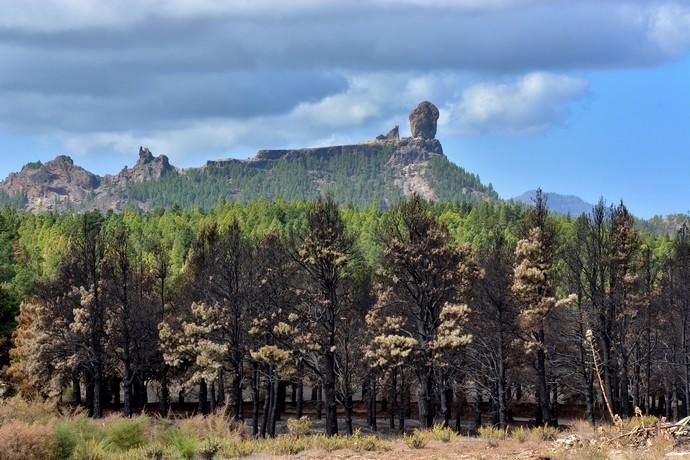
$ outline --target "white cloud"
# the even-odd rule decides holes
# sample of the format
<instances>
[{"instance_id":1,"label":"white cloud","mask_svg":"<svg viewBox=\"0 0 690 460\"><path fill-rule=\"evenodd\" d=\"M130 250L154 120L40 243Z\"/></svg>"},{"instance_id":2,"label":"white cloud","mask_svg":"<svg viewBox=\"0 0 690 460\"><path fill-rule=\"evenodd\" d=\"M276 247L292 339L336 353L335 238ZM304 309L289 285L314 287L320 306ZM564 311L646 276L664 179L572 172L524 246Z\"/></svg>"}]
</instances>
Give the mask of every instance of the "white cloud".
<instances>
[{"instance_id":1,"label":"white cloud","mask_svg":"<svg viewBox=\"0 0 690 460\"><path fill-rule=\"evenodd\" d=\"M440 135L464 131L539 132L565 119L569 104L587 91L587 82L566 75L570 72L653 65L681 55L690 48L690 12L685 1L609 0L277 0L0 0L0 134L45 135L60 134L74 151L97 153L104 151L131 152L144 143L184 160L199 154L222 154L244 149L360 139L373 136L398 123L405 134L409 110L420 100L429 99L441 107Z\"/></svg>"},{"instance_id":2,"label":"white cloud","mask_svg":"<svg viewBox=\"0 0 690 460\"><path fill-rule=\"evenodd\" d=\"M665 54L672 56L678 55L685 51L690 45L690 7L673 4L666 4L659 7L653 11L650 17L650 26L649 33L651 38Z\"/></svg>"},{"instance_id":3,"label":"white cloud","mask_svg":"<svg viewBox=\"0 0 690 460\"><path fill-rule=\"evenodd\" d=\"M450 103L446 109L447 113L444 123L450 131L469 132L497 132L517 134L540 132L555 124L562 122L568 113L568 105L574 100L581 97L587 92L589 85L586 80L563 75L536 72L506 83L482 83L471 86L464 90L459 101Z\"/></svg>"},{"instance_id":4,"label":"white cloud","mask_svg":"<svg viewBox=\"0 0 690 460\"><path fill-rule=\"evenodd\" d=\"M154 152L164 153L182 164L198 164L196 156L203 153L205 158L210 153L219 156L249 156L260 148L301 147L353 142L372 138L399 124L403 134L409 133L408 114L417 103L425 99L433 100L444 99L455 90L456 78L443 74L436 76L409 74L392 75L386 74L358 74L350 78L348 87L342 91L313 102L303 102L285 114L229 118L216 118L192 121L169 129L153 130L141 136L125 131L103 131L88 133L62 133L63 139L70 152L82 154L107 150L131 156L139 145L149 146Z\"/></svg>"}]
</instances>

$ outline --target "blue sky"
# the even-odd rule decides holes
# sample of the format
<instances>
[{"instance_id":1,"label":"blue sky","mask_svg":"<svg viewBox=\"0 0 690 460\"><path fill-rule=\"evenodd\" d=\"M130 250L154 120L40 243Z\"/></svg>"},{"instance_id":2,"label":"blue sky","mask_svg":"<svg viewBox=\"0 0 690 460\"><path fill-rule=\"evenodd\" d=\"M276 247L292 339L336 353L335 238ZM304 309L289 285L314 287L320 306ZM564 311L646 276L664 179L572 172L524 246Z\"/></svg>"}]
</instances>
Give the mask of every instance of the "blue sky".
<instances>
[{"instance_id":1,"label":"blue sky","mask_svg":"<svg viewBox=\"0 0 690 460\"><path fill-rule=\"evenodd\" d=\"M24 163L67 154L94 173L113 173L135 161L139 144L168 155L175 166L197 166L212 158L251 156L258 148L304 146L351 142L371 138L397 124L408 134L407 114L420 100L431 100L442 110L438 136L450 158L492 184L504 198L541 186L544 190L578 195L589 201L623 199L638 216L690 211L690 154L690 85L690 2L678 0L362 0L354 3L335 0L252 1L176 0L26 0L4 4L0 24L0 177L20 168Z\"/></svg>"}]
</instances>

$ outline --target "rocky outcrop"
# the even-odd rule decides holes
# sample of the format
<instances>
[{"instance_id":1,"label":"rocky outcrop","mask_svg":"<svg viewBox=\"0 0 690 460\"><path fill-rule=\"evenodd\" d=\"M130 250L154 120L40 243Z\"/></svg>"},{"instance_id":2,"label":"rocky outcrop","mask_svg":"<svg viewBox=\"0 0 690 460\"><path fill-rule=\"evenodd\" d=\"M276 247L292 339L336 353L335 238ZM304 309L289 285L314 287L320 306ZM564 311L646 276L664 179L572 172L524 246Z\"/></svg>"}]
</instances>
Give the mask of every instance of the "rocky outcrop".
<instances>
[{"instance_id":1,"label":"rocky outcrop","mask_svg":"<svg viewBox=\"0 0 690 460\"><path fill-rule=\"evenodd\" d=\"M396 141L400 140L399 127L397 124L395 127L391 129L388 133L384 135L382 134L376 137L376 140L383 141Z\"/></svg>"},{"instance_id":2,"label":"rocky outcrop","mask_svg":"<svg viewBox=\"0 0 690 460\"><path fill-rule=\"evenodd\" d=\"M437 200L432 184L427 181L427 172L429 161L434 155L443 155L443 150L440 142L436 139L414 138L403 138L396 146L387 164L395 187L401 190L402 194L407 197L417 194L428 200Z\"/></svg>"},{"instance_id":3,"label":"rocky outcrop","mask_svg":"<svg viewBox=\"0 0 690 460\"><path fill-rule=\"evenodd\" d=\"M422 102L410 114L411 137L401 138L398 126L372 140L352 144L311 148L259 150L254 157L244 160L233 159L210 161L200 171L199 180L203 182L205 172L217 183L219 177L225 181L221 193L228 192L229 197L238 190L237 177L253 176L270 178L273 174L272 168L280 161L300 161L306 158L324 160L349 156L371 157L373 161L359 162L365 168L374 167L386 190L397 189L405 196L417 193L431 200L435 199L434 186L427 181L428 162L435 156L444 155L441 143L435 139L438 110L431 102ZM133 167L125 167L118 174L99 177L78 166L68 156L60 156L45 164L39 162L26 165L20 172L12 174L0 184L0 191L12 196L20 196L28 209L37 210L91 209L116 210L133 205L147 210L152 205L146 194L136 193L130 188L137 184L158 180L171 173L183 176L192 170L176 170L165 155L154 156L148 148L140 147L137 161ZM321 190L325 184L333 185L333 172L315 169L303 172L312 191ZM347 172L352 179L367 175L368 181L372 170ZM346 160L343 164L355 164Z\"/></svg>"},{"instance_id":4,"label":"rocky outcrop","mask_svg":"<svg viewBox=\"0 0 690 460\"><path fill-rule=\"evenodd\" d=\"M11 196L23 196L29 210L56 210L79 209L120 209L123 205L126 197L127 183L132 182L141 182L159 179L175 169L164 154L154 158L149 149L140 148L138 161L133 168L125 167L118 175L101 177L90 172L79 166L68 156L60 155L45 164L39 162L27 164L20 172L13 173L0 183L0 190Z\"/></svg>"},{"instance_id":5,"label":"rocky outcrop","mask_svg":"<svg viewBox=\"0 0 690 460\"><path fill-rule=\"evenodd\" d=\"M44 164L34 163L26 166L19 172L11 174L0 184L0 188L9 195L22 195L26 198L27 208L34 210L63 209L79 202L83 201L101 185L101 178L76 165L70 157L61 155Z\"/></svg>"},{"instance_id":6,"label":"rocky outcrop","mask_svg":"<svg viewBox=\"0 0 690 460\"><path fill-rule=\"evenodd\" d=\"M133 168L124 168L120 174L125 180L136 182L142 182L152 180L158 180L166 174L174 169L170 164L167 156L163 155L156 157L152 154L148 148L139 147L139 157L137 162Z\"/></svg>"},{"instance_id":7,"label":"rocky outcrop","mask_svg":"<svg viewBox=\"0 0 690 460\"><path fill-rule=\"evenodd\" d=\"M410 127L413 138L417 138L434 139L437 131L437 123L439 116L439 110L435 105L428 101L424 101L417 106L409 115Z\"/></svg>"}]
</instances>

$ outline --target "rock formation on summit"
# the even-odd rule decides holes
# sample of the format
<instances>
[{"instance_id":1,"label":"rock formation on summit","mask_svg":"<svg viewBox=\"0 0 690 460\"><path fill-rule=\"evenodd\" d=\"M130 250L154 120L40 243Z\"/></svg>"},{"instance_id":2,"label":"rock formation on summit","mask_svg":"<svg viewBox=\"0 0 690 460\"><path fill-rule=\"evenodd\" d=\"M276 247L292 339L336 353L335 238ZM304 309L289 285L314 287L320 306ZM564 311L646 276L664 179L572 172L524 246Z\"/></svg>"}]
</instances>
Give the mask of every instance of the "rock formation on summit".
<instances>
[{"instance_id":1,"label":"rock formation on summit","mask_svg":"<svg viewBox=\"0 0 690 460\"><path fill-rule=\"evenodd\" d=\"M32 162L0 182L0 202L31 210L78 211L97 209L102 211L129 208L148 210L158 207L209 207L215 205L219 197L245 202L255 199L311 199L328 190L338 194L340 200L348 203L392 205L402 197L418 194L427 199L461 199L482 200L492 198L493 191L480 185L478 191L462 186L466 182L477 188L477 179L447 161L440 142L435 137L439 111L431 102L423 102L409 114L412 137L401 137L398 126L375 138L352 144L293 149L259 150L254 157L243 159L232 158L210 161L200 168L176 169L165 155L154 156L148 148L140 147L137 162L131 167L125 166L118 174L99 176L79 167L68 156L60 156L46 163ZM439 183L439 168L454 168L442 177L454 177L450 186Z\"/></svg>"},{"instance_id":2,"label":"rock formation on summit","mask_svg":"<svg viewBox=\"0 0 690 460\"><path fill-rule=\"evenodd\" d=\"M383 134L376 137L377 140L384 140L398 141L400 140L399 127L397 124L395 127L390 130L387 134L383 135Z\"/></svg>"},{"instance_id":3,"label":"rock formation on summit","mask_svg":"<svg viewBox=\"0 0 690 460\"><path fill-rule=\"evenodd\" d=\"M152 154L148 148L140 147L138 161L132 169L127 168L119 174L127 176L127 179L136 182L142 182L150 180L155 180L159 179L174 168L170 164L167 156L163 155L156 157Z\"/></svg>"},{"instance_id":4,"label":"rock formation on summit","mask_svg":"<svg viewBox=\"0 0 690 460\"><path fill-rule=\"evenodd\" d=\"M434 139L437 131L437 123L439 116L439 110L435 105L428 101L424 101L417 106L409 115L410 127L413 138L417 138Z\"/></svg>"}]
</instances>

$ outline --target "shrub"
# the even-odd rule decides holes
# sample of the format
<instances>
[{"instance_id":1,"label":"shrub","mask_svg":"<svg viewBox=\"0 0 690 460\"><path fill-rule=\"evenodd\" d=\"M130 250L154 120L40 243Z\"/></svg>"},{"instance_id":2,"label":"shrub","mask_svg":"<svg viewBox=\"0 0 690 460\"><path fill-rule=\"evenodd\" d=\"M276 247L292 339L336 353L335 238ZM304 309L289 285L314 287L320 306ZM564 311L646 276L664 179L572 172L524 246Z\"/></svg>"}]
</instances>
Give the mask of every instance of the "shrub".
<instances>
[{"instance_id":1,"label":"shrub","mask_svg":"<svg viewBox=\"0 0 690 460\"><path fill-rule=\"evenodd\" d=\"M145 441L145 419L141 417L134 419L121 419L108 424L106 431L106 440L116 449L122 451L126 451L143 445Z\"/></svg>"},{"instance_id":2,"label":"shrub","mask_svg":"<svg viewBox=\"0 0 690 460\"><path fill-rule=\"evenodd\" d=\"M166 457L166 451L165 446L157 443L153 443L145 446L142 446L138 448L128 452L122 457L122 460L164 460Z\"/></svg>"},{"instance_id":3,"label":"shrub","mask_svg":"<svg viewBox=\"0 0 690 460\"><path fill-rule=\"evenodd\" d=\"M54 436L53 457L59 459L65 459L70 458L81 438L79 432L74 429L74 425L66 421L61 421L56 424L54 431Z\"/></svg>"},{"instance_id":4,"label":"shrub","mask_svg":"<svg viewBox=\"0 0 690 460\"><path fill-rule=\"evenodd\" d=\"M48 402L32 401L28 401L18 396L15 396L11 398L0 400L0 425L10 422L15 420L25 422L29 424L40 423L47 423L53 420L56 414L54 406Z\"/></svg>"},{"instance_id":5,"label":"shrub","mask_svg":"<svg viewBox=\"0 0 690 460\"><path fill-rule=\"evenodd\" d=\"M521 443L525 443L529 436L529 430L526 429L522 426L518 426L520 427L514 428L510 431L510 437L515 440Z\"/></svg>"},{"instance_id":6,"label":"shrub","mask_svg":"<svg viewBox=\"0 0 690 460\"><path fill-rule=\"evenodd\" d=\"M303 438L295 438L291 436L278 436L269 441L269 451L277 455L295 455L309 447L308 441Z\"/></svg>"},{"instance_id":7,"label":"shrub","mask_svg":"<svg viewBox=\"0 0 690 460\"><path fill-rule=\"evenodd\" d=\"M259 450L257 441L252 439L246 440L236 439L238 440L223 443L220 453L222 458L237 458L246 457L252 455L254 452Z\"/></svg>"},{"instance_id":8,"label":"shrub","mask_svg":"<svg viewBox=\"0 0 690 460\"><path fill-rule=\"evenodd\" d=\"M79 443L76 447L72 455L72 460L107 460L108 458L106 447L103 441L99 441L91 439L87 439Z\"/></svg>"},{"instance_id":9,"label":"shrub","mask_svg":"<svg viewBox=\"0 0 690 460\"><path fill-rule=\"evenodd\" d=\"M415 429L413 433L409 435L404 433L403 439L409 448L416 449L421 449L425 447L428 442L428 438L425 433L417 429Z\"/></svg>"},{"instance_id":10,"label":"shrub","mask_svg":"<svg viewBox=\"0 0 690 460\"><path fill-rule=\"evenodd\" d=\"M287 423L288 433L295 438L299 438L307 436L311 433L312 427L312 423L309 417L304 416L299 419L289 419Z\"/></svg>"},{"instance_id":11,"label":"shrub","mask_svg":"<svg viewBox=\"0 0 690 460\"><path fill-rule=\"evenodd\" d=\"M0 460L23 460L42 459L49 458L53 450L54 441L53 438L53 428L47 425L31 424L21 421L13 421L0 426Z\"/></svg>"},{"instance_id":12,"label":"shrub","mask_svg":"<svg viewBox=\"0 0 690 460\"><path fill-rule=\"evenodd\" d=\"M478 431L479 437L487 441L488 445L491 447L496 447L499 441L506 439L507 435L507 430L503 430L497 427L493 426L481 426Z\"/></svg>"},{"instance_id":13,"label":"shrub","mask_svg":"<svg viewBox=\"0 0 690 460\"><path fill-rule=\"evenodd\" d=\"M213 460L219 452L223 451L224 442L223 440L215 437L211 437L204 439L198 449L198 453L199 457L205 460Z\"/></svg>"},{"instance_id":14,"label":"shrub","mask_svg":"<svg viewBox=\"0 0 690 460\"><path fill-rule=\"evenodd\" d=\"M566 455L566 460L606 460L610 458L607 450L600 446L594 445L587 445L570 450Z\"/></svg>"},{"instance_id":15,"label":"shrub","mask_svg":"<svg viewBox=\"0 0 690 460\"><path fill-rule=\"evenodd\" d=\"M448 426L444 426L444 424L435 424L430 431L431 436L436 440L446 443L452 441L457 437L457 433L453 429Z\"/></svg>"},{"instance_id":16,"label":"shrub","mask_svg":"<svg viewBox=\"0 0 690 460\"><path fill-rule=\"evenodd\" d=\"M213 435L221 437L237 434L230 430L230 420L219 412L205 416L199 415L178 421L177 425L180 431L188 433L193 435L199 439Z\"/></svg>"},{"instance_id":17,"label":"shrub","mask_svg":"<svg viewBox=\"0 0 690 460\"><path fill-rule=\"evenodd\" d=\"M195 455L197 447L197 443L194 437L188 433L175 429L171 429L165 433L164 438L166 444L176 455L185 459L193 459Z\"/></svg>"},{"instance_id":18,"label":"shrub","mask_svg":"<svg viewBox=\"0 0 690 460\"><path fill-rule=\"evenodd\" d=\"M316 449L322 449L328 452L332 452L337 450L346 449L349 447L349 443L347 437L339 436L327 436L323 434L315 434L309 438L311 444L311 448Z\"/></svg>"},{"instance_id":19,"label":"shrub","mask_svg":"<svg viewBox=\"0 0 690 460\"><path fill-rule=\"evenodd\" d=\"M530 430L531 437L536 440L543 441L552 441L556 439L559 432L560 431L556 428L546 425L543 426L535 427Z\"/></svg>"},{"instance_id":20,"label":"shrub","mask_svg":"<svg viewBox=\"0 0 690 460\"><path fill-rule=\"evenodd\" d=\"M103 441L106 437L106 432L104 427L97 424L91 419L85 416L81 415L69 420L63 421L63 423L77 434L81 440L88 440Z\"/></svg>"}]
</instances>

